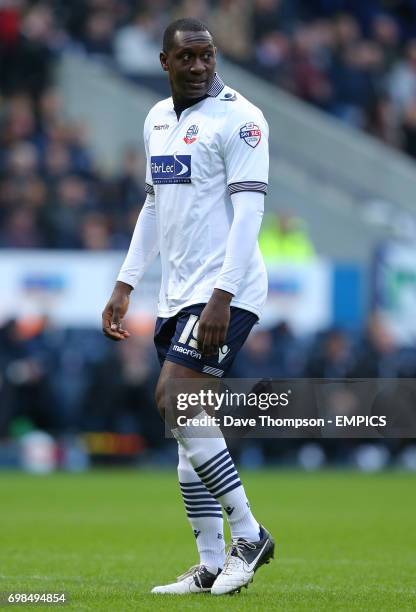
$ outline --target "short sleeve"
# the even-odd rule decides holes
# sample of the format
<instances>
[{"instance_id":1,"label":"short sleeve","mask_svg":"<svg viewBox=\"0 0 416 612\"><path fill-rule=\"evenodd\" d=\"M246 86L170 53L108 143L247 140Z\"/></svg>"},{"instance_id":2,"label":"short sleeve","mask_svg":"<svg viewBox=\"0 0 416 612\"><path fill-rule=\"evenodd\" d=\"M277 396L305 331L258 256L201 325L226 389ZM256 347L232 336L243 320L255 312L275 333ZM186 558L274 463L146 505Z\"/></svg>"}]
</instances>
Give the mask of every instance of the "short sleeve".
<instances>
[{"instance_id":1,"label":"short sleeve","mask_svg":"<svg viewBox=\"0 0 416 612\"><path fill-rule=\"evenodd\" d=\"M147 128L148 118L147 116L144 126L143 136L145 149L146 161L146 169L145 190L146 194L155 196L152 178L150 163L150 158L148 144L148 132Z\"/></svg>"},{"instance_id":2,"label":"short sleeve","mask_svg":"<svg viewBox=\"0 0 416 612\"><path fill-rule=\"evenodd\" d=\"M268 138L268 125L262 113L254 107L249 107L241 109L226 120L223 133L223 152L226 171L228 190L230 195L242 191L253 191L267 194L269 163Z\"/></svg>"}]
</instances>

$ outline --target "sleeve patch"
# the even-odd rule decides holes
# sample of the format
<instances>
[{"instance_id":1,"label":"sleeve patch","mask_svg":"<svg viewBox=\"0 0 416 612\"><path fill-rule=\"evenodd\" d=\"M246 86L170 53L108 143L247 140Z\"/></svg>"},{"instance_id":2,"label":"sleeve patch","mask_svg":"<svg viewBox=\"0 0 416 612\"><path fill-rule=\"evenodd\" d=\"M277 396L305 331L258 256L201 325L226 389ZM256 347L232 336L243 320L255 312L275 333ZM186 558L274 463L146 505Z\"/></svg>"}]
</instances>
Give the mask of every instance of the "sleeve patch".
<instances>
[{"instance_id":1,"label":"sleeve patch","mask_svg":"<svg viewBox=\"0 0 416 612\"><path fill-rule=\"evenodd\" d=\"M240 127L239 135L242 140L248 145L253 148L254 148L260 143L262 134L260 129L258 125L252 122L248 122Z\"/></svg>"}]
</instances>

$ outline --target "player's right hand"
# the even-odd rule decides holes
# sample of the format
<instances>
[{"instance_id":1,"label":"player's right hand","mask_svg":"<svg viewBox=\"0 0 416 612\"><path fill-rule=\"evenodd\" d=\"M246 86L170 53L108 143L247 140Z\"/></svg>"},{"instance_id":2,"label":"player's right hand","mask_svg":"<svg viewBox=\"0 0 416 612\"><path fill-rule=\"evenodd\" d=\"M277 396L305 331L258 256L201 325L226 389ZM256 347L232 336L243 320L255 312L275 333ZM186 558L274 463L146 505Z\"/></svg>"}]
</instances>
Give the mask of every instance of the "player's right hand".
<instances>
[{"instance_id":1,"label":"player's right hand","mask_svg":"<svg viewBox=\"0 0 416 612\"><path fill-rule=\"evenodd\" d=\"M118 281L114 289L111 297L104 309L102 313L102 329L105 336L115 341L124 340L131 336L127 330L123 329L123 319L127 312L129 304L129 297L132 287L122 282Z\"/></svg>"}]
</instances>

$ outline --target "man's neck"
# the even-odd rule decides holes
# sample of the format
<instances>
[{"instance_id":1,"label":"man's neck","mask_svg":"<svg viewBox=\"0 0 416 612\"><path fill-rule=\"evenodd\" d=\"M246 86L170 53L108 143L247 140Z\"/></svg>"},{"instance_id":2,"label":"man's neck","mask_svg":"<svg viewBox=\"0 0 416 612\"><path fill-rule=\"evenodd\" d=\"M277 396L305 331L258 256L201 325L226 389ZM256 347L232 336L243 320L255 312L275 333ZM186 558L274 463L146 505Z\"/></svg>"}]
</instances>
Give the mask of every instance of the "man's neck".
<instances>
[{"instance_id":1,"label":"man's neck","mask_svg":"<svg viewBox=\"0 0 416 612\"><path fill-rule=\"evenodd\" d=\"M178 120L179 120L180 116L184 110L196 104L209 96L206 93L205 95L199 98L195 99L177 99L173 98L174 105L174 109Z\"/></svg>"}]
</instances>

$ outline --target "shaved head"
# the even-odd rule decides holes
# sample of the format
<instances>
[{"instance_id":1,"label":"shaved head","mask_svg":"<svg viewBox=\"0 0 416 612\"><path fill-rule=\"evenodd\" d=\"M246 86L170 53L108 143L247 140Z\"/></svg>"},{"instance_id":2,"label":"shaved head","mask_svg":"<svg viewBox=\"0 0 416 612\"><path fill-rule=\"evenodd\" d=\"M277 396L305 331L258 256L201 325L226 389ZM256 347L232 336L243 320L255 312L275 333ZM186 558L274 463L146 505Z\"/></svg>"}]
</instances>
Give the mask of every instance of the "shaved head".
<instances>
[{"instance_id":1,"label":"shaved head","mask_svg":"<svg viewBox=\"0 0 416 612\"><path fill-rule=\"evenodd\" d=\"M184 19L179 19L171 23L166 29L163 36L163 52L168 53L174 45L175 40L175 36L177 32L205 32L210 34L207 26L200 21L196 19L192 18L182 18Z\"/></svg>"}]
</instances>

